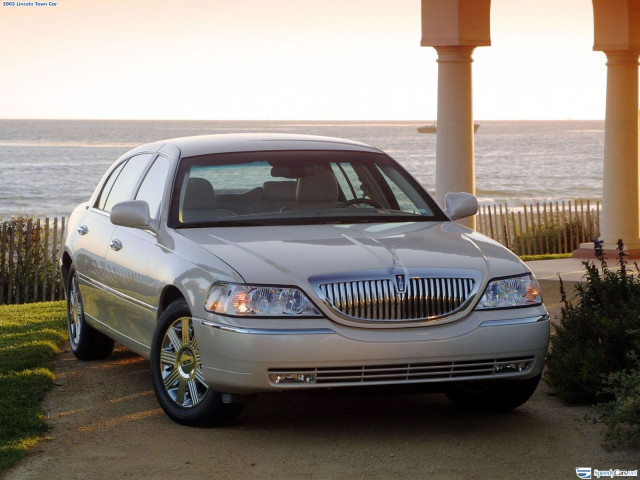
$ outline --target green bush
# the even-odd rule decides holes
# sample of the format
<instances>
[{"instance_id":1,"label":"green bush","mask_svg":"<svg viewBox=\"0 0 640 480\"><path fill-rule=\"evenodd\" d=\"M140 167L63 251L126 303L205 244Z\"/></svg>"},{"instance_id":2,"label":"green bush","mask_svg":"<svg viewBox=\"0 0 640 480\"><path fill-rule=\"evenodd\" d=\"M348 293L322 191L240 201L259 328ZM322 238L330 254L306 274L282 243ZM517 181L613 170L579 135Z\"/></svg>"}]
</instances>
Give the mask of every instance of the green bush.
<instances>
[{"instance_id":1,"label":"green bush","mask_svg":"<svg viewBox=\"0 0 640 480\"><path fill-rule=\"evenodd\" d=\"M605 436L605 447L612 449L621 445L631 444L635 446L640 445L640 360L635 352L631 352L628 357L634 364L631 369L611 374L605 381L603 392L613 397L611 401L599 405L600 419L607 425L608 430Z\"/></svg>"},{"instance_id":2,"label":"green bush","mask_svg":"<svg viewBox=\"0 0 640 480\"><path fill-rule=\"evenodd\" d=\"M614 395L610 389L603 388L608 377L614 373L633 368L635 362L628 356L640 343L640 276L628 272L622 241L618 241L619 270L609 269L600 252L601 269L590 262L584 262L587 272L586 281L576 287L576 296L570 303L561 284L563 305L560 324L556 328L556 333L551 340L551 350L548 358L546 380L549 385L556 390L561 399L568 403L594 403L612 400Z\"/></svg>"},{"instance_id":3,"label":"green bush","mask_svg":"<svg viewBox=\"0 0 640 480\"><path fill-rule=\"evenodd\" d=\"M516 252L521 255L528 251L532 252L535 250L540 254L558 254L565 253L564 244L564 239L567 238L567 248L569 252L575 250L579 247L580 241L578 232L586 232L590 233L595 232L597 228L594 221L586 222L579 218L573 218L571 222L563 220L559 215L552 215L550 223L547 226L539 224L534 227L530 226L530 230L524 231L516 231L513 243ZM523 245L524 245L524 251L520 251Z\"/></svg>"}]
</instances>

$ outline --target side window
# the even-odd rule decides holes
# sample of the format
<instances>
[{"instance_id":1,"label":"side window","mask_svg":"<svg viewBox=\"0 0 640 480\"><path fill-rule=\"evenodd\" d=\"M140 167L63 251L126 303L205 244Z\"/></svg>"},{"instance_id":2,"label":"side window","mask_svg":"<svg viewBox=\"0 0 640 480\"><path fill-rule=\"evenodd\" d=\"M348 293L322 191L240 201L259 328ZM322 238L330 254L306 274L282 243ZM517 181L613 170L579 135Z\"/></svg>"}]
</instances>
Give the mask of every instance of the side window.
<instances>
[{"instance_id":1,"label":"side window","mask_svg":"<svg viewBox=\"0 0 640 480\"><path fill-rule=\"evenodd\" d=\"M122 169L126 162L126 161L119 164L113 171L104 185L99 197L97 201L96 207L101 210L105 210L105 204L111 190Z\"/></svg>"},{"instance_id":2,"label":"side window","mask_svg":"<svg viewBox=\"0 0 640 480\"><path fill-rule=\"evenodd\" d=\"M413 189L408 189L404 190L401 185L409 185L402 178L397 170L378 166L375 166L383 177L396 200L401 211L408 213L426 215L433 215L431 208L427 205L422 197Z\"/></svg>"},{"instance_id":3,"label":"side window","mask_svg":"<svg viewBox=\"0 0 640 480\"><path fill-rule=\"evenodd\" d=\"M115 204L123 201L130 200L134 189L138 182L142 173L145 169L153 154L142 154L133 157L124 165L117 177L104 203L103 210L109 212Z\"/></svg>"},{"instance_id":4,"label":"side window","mask_svg":"<svg viewBox=\"0 0 640 480\"><path fill-rule=\"evenodd\" d=\"M165 157L159 156L149 170L138 191L136 198L138 200L143 200L147 202L149 206L149 211L152 218L157 218L161 203L169 167L169 160Z\"/></svg>"}]
</instances>

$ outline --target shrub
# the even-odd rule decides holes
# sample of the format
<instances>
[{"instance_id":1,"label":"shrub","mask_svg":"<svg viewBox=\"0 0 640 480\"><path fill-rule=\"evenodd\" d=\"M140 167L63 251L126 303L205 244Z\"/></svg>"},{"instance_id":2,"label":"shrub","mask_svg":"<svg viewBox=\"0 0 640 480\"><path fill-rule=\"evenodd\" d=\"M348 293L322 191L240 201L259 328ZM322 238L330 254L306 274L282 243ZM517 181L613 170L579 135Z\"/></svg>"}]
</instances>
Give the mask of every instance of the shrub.
<instances>
[{"instance_id":1,"label":"shrub","mask_svg":"<svg viewBox=\"0 0 640 480\"><path fill-rule=\"evenodd\" d=\"M559 254L565 252L564 243L566 238L568 252L578 248L580 244L580 236L579 232L594 232L598 229L594 220L584 221L580 218L573 218L571 222L564 220L557 214L551 216L550 223L546 225L538 224L534 226L530 226L528 231L516 231L513 243L517 253L521 255L527 251L536 251L540 254ZM519 251L524 247L524 251Z\"/></svg>"},{"instance_id":2,"label":"shrub","mask_svg":"<svg viewBox=\"0 0 640 480\"><path fill-rule=\"evenodd\" d=\"M599 405L600 419L607 425L608 430L605 436L605 447L610 450L620 445L629 444L636 446L640 443L640 360L635 352L631 352L628 357L634 364L631 369L611 374L605 382L603 391L614 398L610 401Z\"/></svg>"},{"instance_id":3,"label":"shrub","mask_svg":"<svg viewBox=\"0 0 640 480\"><path fill-rule=\"evenodd\" d=\"M590 262L584 262L587 271L585 282L577 285L575 298L569 302L561 282L563 305L560 324L556 328L556 335L551 338L551 350L548 358L546 380L549 385L556 390L561 399L568 403L592 403L612 400L614 395L611 389L603 388L608 377L614 373L633 368L635 364L629 354L638 346L640 337L640 276L629 273L621 239L618 243L619 270L609 269L600 250L599 257L601 265L600 269Z\"/></svg>"}]
</instances>

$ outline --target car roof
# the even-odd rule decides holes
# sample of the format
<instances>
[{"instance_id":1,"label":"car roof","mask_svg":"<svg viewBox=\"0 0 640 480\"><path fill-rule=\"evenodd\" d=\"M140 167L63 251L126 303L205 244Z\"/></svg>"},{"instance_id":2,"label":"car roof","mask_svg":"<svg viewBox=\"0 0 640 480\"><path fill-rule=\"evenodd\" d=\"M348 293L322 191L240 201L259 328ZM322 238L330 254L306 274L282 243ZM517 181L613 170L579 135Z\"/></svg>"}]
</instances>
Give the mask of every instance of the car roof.
<instances>
[{"instance_id":1,"label":"car roof","mask_svg":"<svg viewBox=\"0 0 640 480\"><path fill-rule=\"evenodd\" d=\"M182 157L186 157L209 154L251 151L298 150L327 150L356 151L378 153L383 153L378 149L363 143L344 139L320 136L276 133L242 133L240 134L218 134L175 138L144 145L134 149L130 154L139 151L161 150L171 145L180 149Z\"/></svg>"}]
</instances>

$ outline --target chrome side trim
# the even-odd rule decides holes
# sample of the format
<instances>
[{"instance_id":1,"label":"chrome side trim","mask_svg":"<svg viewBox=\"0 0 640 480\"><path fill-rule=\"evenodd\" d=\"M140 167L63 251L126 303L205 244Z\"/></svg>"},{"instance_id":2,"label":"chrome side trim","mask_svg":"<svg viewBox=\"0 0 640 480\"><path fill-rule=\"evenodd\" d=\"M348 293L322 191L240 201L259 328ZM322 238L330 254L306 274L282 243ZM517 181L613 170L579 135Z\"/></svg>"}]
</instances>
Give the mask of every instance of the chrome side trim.
<instances>
[{"instance_id":1,"label":"chrome side trim","mask_svg":"<svg viewBox=\"0 0 640 480\"><path fill-rule=\"evenodd\" d=\"M336 332L330 329L263 329L239 327L220 324L211 321L199 319L202 325L227 332L242 334L261 335L318 335L335 334ZM198 320L195 317L194 320Z\"/></svg>"},{"instance_id":2,"label":"chrome side trim","mask_svg":"<svg viewBox=\"0 0 640 480\"><path fill-rule=\"evenodd\" d=\"M157 312L158 308L146 303L124 294L99 282L96 281L78 272L80 279L87 284L104 291L112 295L119 297L128 302L152 312Z\"/></svg>"},{"instance_id":3,"label":"chrome side trim","mask_svg":"<svg viewBox=\"0 0 640 480\"><path fill-rule=\"evenodd\" d=\"M514 325L518 325L534 323L545 321L549 321L549 314L544 314L546 315L532 317L520 318L516 319L496 320L492 320L486 321L480 324L480 327L499 326Z\"/></svg>"}]
</instances>

